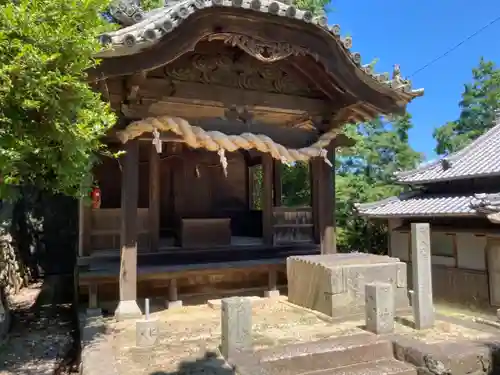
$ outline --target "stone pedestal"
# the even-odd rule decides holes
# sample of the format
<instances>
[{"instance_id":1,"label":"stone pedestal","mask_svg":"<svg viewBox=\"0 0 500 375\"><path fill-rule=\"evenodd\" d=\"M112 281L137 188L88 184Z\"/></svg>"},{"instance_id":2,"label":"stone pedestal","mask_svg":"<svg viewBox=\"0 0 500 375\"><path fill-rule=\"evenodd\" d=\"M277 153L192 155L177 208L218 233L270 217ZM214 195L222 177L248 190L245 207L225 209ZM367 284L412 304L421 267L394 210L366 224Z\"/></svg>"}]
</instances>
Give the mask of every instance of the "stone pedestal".
<instances>
[{"instance_id":1,"label":"stone pedestal","mask_svg":"<svg viewBox=\"0 0 500 375\"><path fill-rule=\"evenodd\" d=\"M432 328L435 323L432 284L431 252L430 233L430 227L428 223L411 223L412 250L413 294L413 310L416 329L423 329Z\"/></svg>"},{"instance_id":2,"label":"stone pedestal","mask_svg":"<svg viewBox=\"0 0 500 375\"><path fill-rule=\"evenodd\" d=\"M180 308L184 305L183 304L181 300L176 300L174 301L167 301L167 308L169 309L173 309Z\"/></svg>"},{"instance_id":3,"label":"stone pedestal","mask_svg":"<svg viewBox=\"0 0 500 375\"><path fill-rule=\"evenodd\" d=\"M141 347L151 347L155 345L157 341L159 330L159 324L157 320L140 320L136 322L136 346Z\"/></svg>"},{"instance_id":4,"label":"stone pedestal","mask_svg":"<svg viewBox=\"0 0 500 375\"><path fill-rule=\"evenodd\" d=\"M277 288L277 274L276 270L270 270L268 276L268 290L264 292L264 297L274 299L279 297L280 296L280 292Z\"/></svg>"},{"instance_id":5,"label":"stone pedestal","mask_svg":"<svg viewBox=\"0 0 500 375\"><path fill-rule=\"evenodd\" d=\"M232 353L239 351L248 350L252 348L252 311L251 302L248 298L233 297L222 299L221 304L221 351L223 356L227 359L231 357Z\"/></svg>"},{"instance_id":6,"label":"stone pedestal","mask_svg":"<svg viewBox=\"0 0 500 375\"><path fill-rule=\"evenodd\" d=\"M311 256L295 256L287 258L288 294L288 300L292 303L321 312L333 318L343 319L355 315L363 316L365 309L365 287L366 283L381 282L392 285L396 312L410 312L409 300L407 290L407 268L405 263L396 258L362 253L344 254L317 255Z\"/></svg>"},{"instance_id":7,"label":"stone pedestal","mask_svg":"<svg viewBox=\"0 0 500 375\"><path fill-rule=\"evenodd\" d=\"M280 297L280 291L278 290L268 290L264 292L264 296L265 298L276 299Z\"/></svg>"},{"instance_id":8,"label":"stone pedestal","mask_svg":"<svg viewBox=\"0 0 500 375\"><path fill-rule=\"evenodd\" d=\"M387 283L371 283L365 285L366 317L366 328L367 330L376 334L381 334L392 333L394 329L394 297L392 285Z\"/></svg>"},{"instance_id":9,"label":"stone pedestal","mask_svg":"<svg viewBox=\"0 0 500 375\"><path fill-rule=\"evenodd\" d=\"M171 279L169 283L168 294L167 308L170 309L179 308L183 306L182 301L183 300L179 300L178 296L177 281L176 279Z\"/></svg>"},{"instance_id":10,"label":"stone pedestal","mask_svg":"<svg viewBox=\"0 0 500 375\"><path fill-rule=\"evenodd\" d=\"M102 315L102 309L100 308L87 308L85 313L87 317L91 318L92 317L101 317Z\"/></svg>"},{"instance_id":11,"label":"stone pedestal","mask_svg":"<svg viewBox=\"0 0 500 375\"><path fill-rule=\"evenodd\" d=\"M115 320L120 321L130 319L138 319L142 317L142 313L136 301L134 299L129 301L120 301L115 311Z\"/></svg>"}]
</instances>

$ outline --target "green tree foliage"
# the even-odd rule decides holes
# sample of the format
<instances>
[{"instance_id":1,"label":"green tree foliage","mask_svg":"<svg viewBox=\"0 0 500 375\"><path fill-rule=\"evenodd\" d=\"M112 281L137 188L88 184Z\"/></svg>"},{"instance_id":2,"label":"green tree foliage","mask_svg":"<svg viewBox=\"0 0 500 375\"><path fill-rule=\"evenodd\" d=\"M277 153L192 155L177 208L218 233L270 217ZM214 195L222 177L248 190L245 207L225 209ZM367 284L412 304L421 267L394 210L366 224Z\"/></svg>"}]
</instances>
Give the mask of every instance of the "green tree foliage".
<instances>
[{"instance_id":1,"label":"green tree foliage","mask_svg":"<svg viewBox=\"0 0 500 375\"><path fill-rule=\"evenodd\" d=\"M300 9L302 9L311 11L315 16L322 15L327 9L327 7L330 2L330 0L297 0L293 3Z\"/></svg>"},{"instance_id":2,"label":"green tree foliage","mask_svg":"<svg viewBox=\"0 0 500 375\"><path fill-rule=\"evenodd\" d=\"M478 66L473 69L473 81L465 85L461 100L459 104L461 112L459 118L455 121L449 122L435 130L433 135L437 142L436 153L440 155L448 154L459 150L493 126L494 122L495 110L500 109L500 69L491 61L487 61L481 58Z\"/></svg>"},{"instance_id":3,"label":"green tree foliage","mask_svg":"<svg viewBox=\"0 0 500 375\"><path fill-rule=\"evenodd\" d=\"M379 200L402 192L402 186L394 183L393 176L394 172L415 167L422 159L422 155L413 150L408 143L408 133L412 126L410 114L395 118L390 123L379 118L365 124L351 125L346 126L345 133L357 141L353 147L342 149L338 154L336 162L336 190L337 242L339 247L348 250L369 250L375 252L386 249L386 228L384 223L370 222L356 215L354 204Z\"/></svg>"},{"instance_id":4,"label":"green tree foliage","mask_svg":"<svg viewBox=\"0 0 500 375\"><path fill-rule=\"evenodd\" d=\"M304 163L300 162L292 166L282 165L282 198L286 205L292 207L308 205L311 203L310 186L309 163Z\"/></svg>"},{"instance_id":5,"label":"green tree foliage","mask_svg":"<svg viewBox=\"0 0 500 375\"><path fill-rule=\"evenodd\" d=\"M0 168L2 180L0 197L5 198L10 193L5 187L11 185L29 185L48 191L76 196L82 193L82 187L97 152L104 150L100 139L116 120L108 105L93 91L85 80L85 71L98 63L92 56L102 48L97 38L107 25L98 17L108 4L108 0L17 0L0 0Z\"/></svg>"},{"instance_id":6,"label":"green tree foliage","mask_svg":"<svg viewBox=\"0 0 500 375\"><path fill-rule=\"evenodd\" d=\"M423 156L413 150L408 143L408 131L412 128L411 115L407 114L388 122L378 118L369 123L354 125L347 125L344 130L346 134L356 140L354 147L342 149L337 153L336 162L336 206L337 228L337 244L341 250L363 250L379 251L387 248L385 244L386 238L386 228L383 223L369 222L356 214L354 204L360 202L371 202L401 193L403 187L394 183L393 178L394 172L415 167L421 160ZM292 206L310 204L308 169L306 165L299 164L294 167L284 167L283 182L284 205Z\"/></svg>"}]
</instances>

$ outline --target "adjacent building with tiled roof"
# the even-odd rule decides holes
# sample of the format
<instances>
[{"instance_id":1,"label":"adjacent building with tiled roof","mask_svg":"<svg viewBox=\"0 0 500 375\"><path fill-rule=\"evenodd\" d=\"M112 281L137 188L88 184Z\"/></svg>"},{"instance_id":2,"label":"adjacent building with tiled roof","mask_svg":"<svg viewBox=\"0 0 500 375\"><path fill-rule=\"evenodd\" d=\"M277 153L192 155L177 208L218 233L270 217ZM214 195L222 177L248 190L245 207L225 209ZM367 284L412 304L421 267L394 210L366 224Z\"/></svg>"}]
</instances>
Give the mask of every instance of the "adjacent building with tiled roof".
<instances>
[{"instance_id":1,"label":"adjacent building with tiled roof","mask_svg":"<svg viewBox=\"0 0 500 375\"><path fill-rule=\"evenodd\" d=\"M500 147L500 111L492 128L463 149L442 159L423 164L412 170L396 173L395 178L398 183L406 185L408 192L376 202L357 204L356 208L359 214L369 219L387 221L389 229L389 253L406 261L411 262L411 246L410 223L415 222L427 222L431 224L431 243L432 261L434 268L433 277L435 293L438 297L464 302L500 306L500 271L500 245L495 245L500 239Z\"/></svg>"}]
</instances>

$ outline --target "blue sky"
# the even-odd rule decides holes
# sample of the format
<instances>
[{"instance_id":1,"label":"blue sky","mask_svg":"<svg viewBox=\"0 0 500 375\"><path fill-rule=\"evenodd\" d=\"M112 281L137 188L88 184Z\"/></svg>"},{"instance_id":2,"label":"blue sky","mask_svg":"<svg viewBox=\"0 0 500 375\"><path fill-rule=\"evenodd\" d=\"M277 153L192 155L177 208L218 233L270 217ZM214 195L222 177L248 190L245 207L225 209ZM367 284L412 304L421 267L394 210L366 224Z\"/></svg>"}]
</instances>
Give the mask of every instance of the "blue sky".
<instances>
[{"instance_id":1,"label":"blue sky","mask_svg":"<svg viewBox=\"0 0 500 375\"><path fill-rule=\"evenodd\" d=\"M355 0L332 0L331 7L334 10L328 13L329 24L340 24L342 35L349 34L353 39L353 51L360 52L364 63L368 63L377 57L376 71L391 71L394 63L400 64L403 76L408 76L451 48L500 15L500 0L494 0ZM425 88L425 96L417 99L407 108L413 117L414 127L410 135L410 142L414 149L425 154L429 160L435 157L434 150L435 142L432 136L433 129L458 117L459 111L458 104L463 88L463 84L470 81L472 68L477 65L481 56L500 64L500 21L491 26L447 56L436 62L411 78L415 88Z\"/></svg>"}]
</instances>

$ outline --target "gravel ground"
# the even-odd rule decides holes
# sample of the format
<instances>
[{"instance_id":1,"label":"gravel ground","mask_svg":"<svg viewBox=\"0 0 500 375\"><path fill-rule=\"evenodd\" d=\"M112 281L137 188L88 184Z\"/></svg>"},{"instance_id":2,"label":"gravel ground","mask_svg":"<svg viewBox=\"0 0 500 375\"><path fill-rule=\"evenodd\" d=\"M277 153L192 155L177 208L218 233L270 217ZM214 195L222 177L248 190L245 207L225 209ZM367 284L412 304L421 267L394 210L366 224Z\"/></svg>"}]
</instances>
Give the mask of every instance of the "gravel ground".
<instances>
[{"instance_id":1,"label":"gravel ground","mask_svg":"<svg viewBox=\"0 0 500 375\"><path fill-rule=\"evenodd\" d=\"M59 368L72 344L73 340L71 335L73 326L71 318L71 304L56 304L58 285L58 278L49 278L43 283L34 284L24 289L11 299L13 317L11 331L7 340L0 348L0 375L20 374L25 375L40 375L65 374Z\"/></svg>"},{"instance_id":2,"label":"gravel ground","mask_svg":"<svg viewBox=\"0 0 500 375\"><path fill-rule=\"evenodd\" d=\"M228 375L233 372L223 366L223 361L217 357L217 347L220 342L220 310L213 309L206 305L184 307L177 310L165 310L152 314L152 318L159 321L160 332L157 345L149 350L135 347L135 321L128 321L117 323L112 318L108 320L108 337L112 343L118 371L120 375L199 375L203 374ZM350 321L339 323L331 323L314 312L295 307L285 301L270 301L264 304L253 305L253 344L256 349L287 344L311 341L364 332L362 328L364 321ZM434 330L417 331L411 328L411 322L402 325L401 321L396 324L395 333L412 336L428 343L434 343L446 340L454 340L469 339L474 340L491 338L492 334L437 320ZM412 317L406 317L409 321Z\"/></svg>"}]
</instances>

